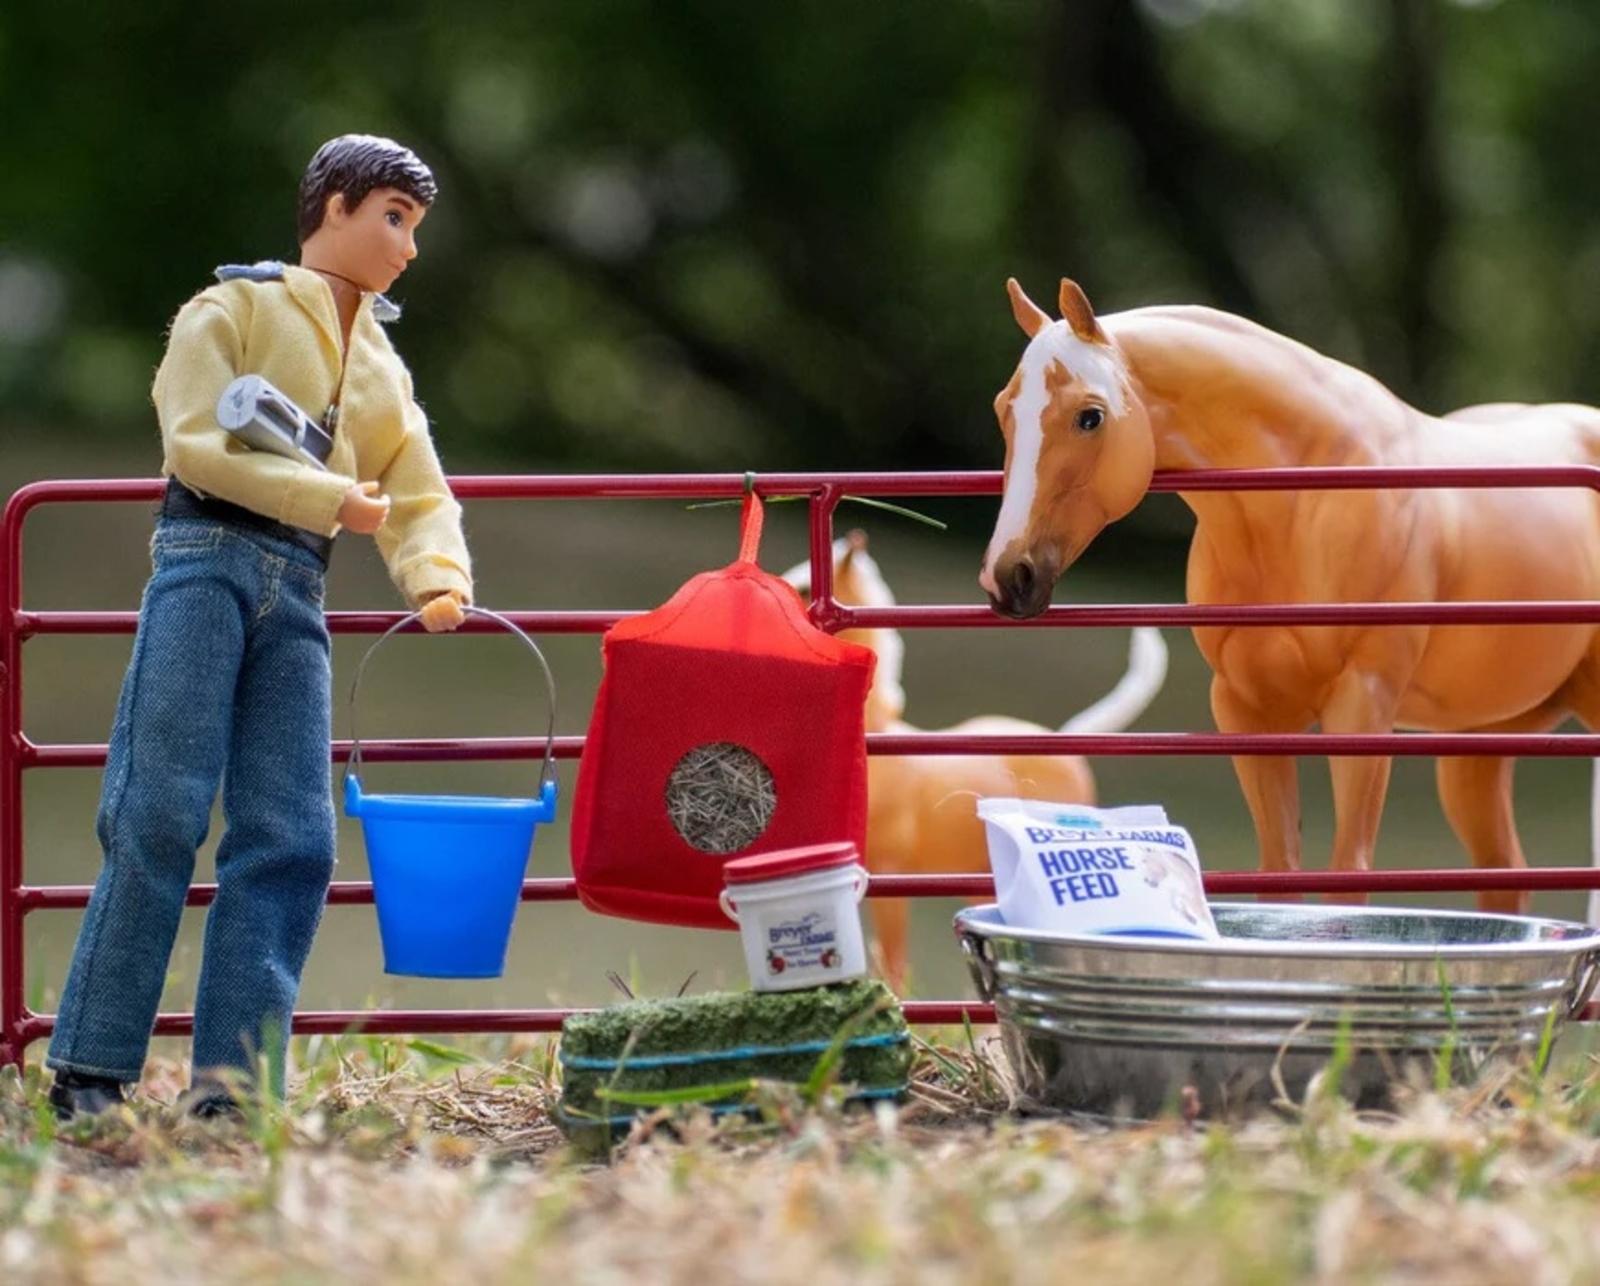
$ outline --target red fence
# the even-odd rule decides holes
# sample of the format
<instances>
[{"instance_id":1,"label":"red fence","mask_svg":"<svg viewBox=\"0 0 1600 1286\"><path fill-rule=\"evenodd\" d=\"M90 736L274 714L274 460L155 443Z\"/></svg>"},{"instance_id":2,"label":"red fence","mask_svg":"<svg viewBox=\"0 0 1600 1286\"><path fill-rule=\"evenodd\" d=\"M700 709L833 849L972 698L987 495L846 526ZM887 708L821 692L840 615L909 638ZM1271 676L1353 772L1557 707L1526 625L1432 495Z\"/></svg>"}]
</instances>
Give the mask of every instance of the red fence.
<instances>
[{"instance_id":1,"label":"red fence","mask_svg":"<svg viewBox=\"0 0 1600 1286\"><path fill-rule=\"evenodd\" d=\"M757 478L762 496L797 495L808 498L814 620L828 631L862 627L1027 628L1165 625L1600 623L1600 602L1285 604L1218 607L1183 605L1058 606L1029 622L1008 621L983 606L846 607L832 599L831 552L833 513L843 495L914 497L998 494L1002 475L992 472L904 474L770 474ZM43 481L17 491L5 508L0 563L0 1063L20 1062L27 1046L52 1032L54 1016L31 1012L24 1002L24 918L34 910L84 909L90 890L84 886L35 886L24 883L22 779L29 768L103 766L106 746L34 744L22 730L22 643L35 635L132 634L137 620L133 612L31 612L23 609L22 533L26 516L41 504L156 500L162 485L153 480ZM1600 736L1515 734L1292 735L1126 734L1090 736L875 735L868 738L869 754L1056 753L1174 756L1254 754L1600 756ZM1337 468L1252 470L1157 475L1151 489L1159 491L1417 488L1600 487L1600 467L1453 468L1449 469ZM1600 888L1600 872L1587 866L1515 871L1393 870L1380 872L1210 873L1204 881L1209 894L1586 889ZM644 476L460 477L451 482L460 500L736 498L744 488L743 474ZM546 1031L558 1029L567 1009L484 1011L334 1011L297 1013L293 1029L302 1033L376 1032L399 1033ZM537 759L543 753L542 739L492 738L370 742L362 747L368 761ZM988 875L873 877L869 896L991 896ZM506 614L529 633L599 633L630 612L523 612ZM910 1002L906 1015L915 1022L991 1021L992 1009L973 1001ZM331 612L333 633L379 634L399 619L399 612ZM524 883L523 901L575 900L571 879L534 879ZM371 903L371 884L343 882L330 888L330 904ZM192 1014L161 1014L158 1034L189 1034ZM557 757L577 758L583 738L557 738ZM215 885L195 885L187 905L208 905L215 895ZM492 623L469 619L465 631L492 630ZM346 757L349 743L335 742L334 760Z\"/></svg>"}]
</instances>

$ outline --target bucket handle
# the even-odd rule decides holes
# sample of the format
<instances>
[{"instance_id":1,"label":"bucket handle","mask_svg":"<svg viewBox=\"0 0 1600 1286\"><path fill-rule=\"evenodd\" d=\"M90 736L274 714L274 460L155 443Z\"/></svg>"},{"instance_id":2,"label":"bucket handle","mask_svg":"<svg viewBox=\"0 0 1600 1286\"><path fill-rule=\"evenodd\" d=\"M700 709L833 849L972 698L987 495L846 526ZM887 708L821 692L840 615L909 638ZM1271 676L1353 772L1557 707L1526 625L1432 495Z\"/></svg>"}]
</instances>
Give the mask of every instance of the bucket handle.
<instances>
[{"instance_id":1,"label":"bucket handle","mask_svg":"<svg viewBox=\"0 0 1600 1286\"><path fill-rule=\"evenodd\" d=\"M988 940L975 934L958 930L958 937L963 951L977 976L978 990L983 1001L994 1001L998 991L996 967Z\"/></svg>"},{"instance_id":2,"label":"bucket handle","mask_svg":"<svg viewBox=\"0 0 1600 1286\"><path fill-rule=\"evenodd\" d=\"M556 780L553 757L555 710L555 686L549 666L541 651L529 636L508 618L485 608L463 604L462 610L466 615L479 616L492 620L520 638L537 660L544 676L547 691L549 715L547 725L546 747L540 781L541 795L555 786ZM418 611L401 618L371 645L358 665L350 690L349 707L352 747L344 769L343 780L346 784L353 773L359 783L361 764L361 747L357 724L357 695L366 666L379 647L398 631L420 619L422 614Z\"/></svg>"},{"instance_id":3,"label":"bucket handle","mask_svg":"<svg viewBox=\"0 0 1600 1286\"><path fill-rule=\"evenodd\" d=\"M1594 992L1597 982L1600 982L1600 953L1592 953L1576 977L1574 991L1568 1003L1566 1017L1571 1020L1577 1020Z\"/></svg>"}]
</instances>

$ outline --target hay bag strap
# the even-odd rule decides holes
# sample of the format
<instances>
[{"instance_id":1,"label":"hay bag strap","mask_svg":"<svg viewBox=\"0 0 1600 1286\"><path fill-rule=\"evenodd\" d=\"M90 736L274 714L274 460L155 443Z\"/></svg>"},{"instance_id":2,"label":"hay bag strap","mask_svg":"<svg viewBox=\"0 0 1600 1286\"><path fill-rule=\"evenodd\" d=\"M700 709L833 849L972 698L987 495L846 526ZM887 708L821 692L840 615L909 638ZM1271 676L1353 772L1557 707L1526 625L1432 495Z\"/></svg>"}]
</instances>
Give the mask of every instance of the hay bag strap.
<instances>
[{"instance_id":1,"label":"hay bag strap","mask_svg":"<svg viewBox=\"0 0 1600 1286\"><path fill-rule=\"evenodd\" d=\"M757 563L764 518L764 506L753 488L754 474L747 474L747 488L741 508L740 544L738 562L752 564Z\"/></svg>"}]
</instances>

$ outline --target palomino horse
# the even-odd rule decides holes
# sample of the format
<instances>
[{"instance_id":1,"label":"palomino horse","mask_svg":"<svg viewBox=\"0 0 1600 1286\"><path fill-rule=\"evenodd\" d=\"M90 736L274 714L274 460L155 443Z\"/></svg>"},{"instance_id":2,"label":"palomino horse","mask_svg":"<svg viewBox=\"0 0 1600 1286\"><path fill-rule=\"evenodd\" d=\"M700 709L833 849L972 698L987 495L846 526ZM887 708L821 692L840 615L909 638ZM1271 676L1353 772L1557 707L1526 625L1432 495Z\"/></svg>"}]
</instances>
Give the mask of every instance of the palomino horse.
<instances>
[{"instance_id":1,"label":"palomino horse","mask_svg":"<svg viewBox=\"0 0 1600 1286\"><path fill-rule=\"evenodd\" d=\"M874 756L868 759L868 818L865 861L874 873L942 874L984 871L988 868L985 830L974 809L980 796L1019 796L1069 803L1094 804L1096 795L1093 774L1083 757L1066 754L1049 756ZM1166 675L1167 651L1159 630L1147 627L1133 631L1127 672L1111 692L1070 720L1060 731L1085 734L1118 732L1133 722L1160 689ZM901 683L903 641L895 629L843 631L841 636L872 648L879 658L866 706L867 732L902 734L919 731L901 718L907 701ZM896 599L866 547L866 534L856 530L833 543L833 595L842 605L892 607ZM909 907L906 900L874 898L870 904L884 975L897 993L904 988ZM1033 723L1002 716L980 716L942 731L961 734L1034 735L1051 731ZM806 561L783 574L802 594L809 591L810 567Z\"/></svg>"},{"instance_id":2,"label":"palomino horse","mask_svg":"<svg viewBox=\"0 0 1600 1286\"><path fill-rule=\"evenodd\" d=\"M1600 462L1600 411L1586 406L1495 404L1436 418L1410 407L1369 376L1243 319L1203 307L1149 307L1097 318L1075 282L1060 284L1061 321L1053 321L1008 280L1013 313L1030 342L995 406L1006 444L1005 493L979 581L998 611L1022 619L1048 606L1054 583L1105 525L1132 510L1148 489L1152 471L1309 465L1442 466ZM1586 490L1389 490L1182 494L1197 519L1188 568L1187 598L1196 603L1595 599L1600 596L1600 499ZM1569 714L1600 727L1600 649L1594 624L1569 625L1204 627L1192 632L1213 673L1211 704L1218 728L1227 733L1293 733L1317 723L1327 733L1374 734L1404 728L1507 733L1549 731ZM1450 824L1479 867L1524 867L1512 813L1512 760L1498 756L1439 759L1437 785ZM1294 870L1300 867L1300 812L1294 759L1257 755L1233 761L1257 832L1263 870ZM1390 770L1388 758L1330 758L1336 814L1332 867L1342 871L1370 869ZM1525 894L1480 894L1484 909L1522 911Z\"/></svg>"}]
</instances>

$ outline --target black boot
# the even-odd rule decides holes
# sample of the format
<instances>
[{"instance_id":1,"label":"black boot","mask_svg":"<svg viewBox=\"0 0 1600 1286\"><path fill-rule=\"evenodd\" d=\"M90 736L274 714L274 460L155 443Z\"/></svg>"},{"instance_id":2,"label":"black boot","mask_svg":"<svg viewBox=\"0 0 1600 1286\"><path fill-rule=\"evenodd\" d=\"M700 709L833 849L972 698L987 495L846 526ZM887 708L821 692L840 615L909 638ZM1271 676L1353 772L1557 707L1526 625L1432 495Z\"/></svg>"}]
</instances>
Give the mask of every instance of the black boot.
<instances>
[{"instance_id":1,"label":"black boot","mask_svg":"<svg viewBox=\"0 0 1600 1286\"><path fill-rule=\"evenodd\" d=\"M209 1121L221 1119L242 1122L245 1116L242 1104L226 1085L214 1080L202 1079L195 1081L180 1101L181 1108L188 1115L196 1119Z\"/></svg>"},{"instance_id":2,"label":"black boot","mask_svg":"<svg viewBox=\"0 0 1600 1286\"><path fill-rule=\"evenodd\" d=\"M96 1116L126 1102L124 1084L116 1079L68 1070L62 1070L56 1074L47 1098L60 1120L68 1121L80 1115Z\"/></svg>"}]
</instances>

